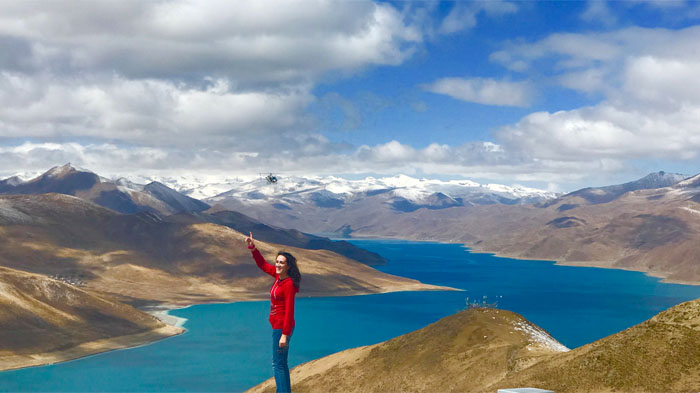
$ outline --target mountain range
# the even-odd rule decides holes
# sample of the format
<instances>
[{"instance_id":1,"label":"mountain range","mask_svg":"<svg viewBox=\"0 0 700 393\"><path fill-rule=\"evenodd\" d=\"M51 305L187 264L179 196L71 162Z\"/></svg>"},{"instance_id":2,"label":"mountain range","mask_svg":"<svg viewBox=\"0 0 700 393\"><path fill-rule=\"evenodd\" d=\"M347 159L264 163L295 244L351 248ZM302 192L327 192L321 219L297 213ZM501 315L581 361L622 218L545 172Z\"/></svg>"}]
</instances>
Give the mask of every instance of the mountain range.
<instances>
[{"instance_id":1,"label":"mountain range","mask_svg":"<svg viewBox=\"0 0 700 393\"><path fill-rule=\"evenodd\" d=\"M557 194L536 189L489 184L484 185L468 180L445 181L413 178L404 175L378 179L372 178L352 181L334 177L312 178L293 177L281 178L275 184L268 184L264 181L256 180L235 184L235 188L203 200L217 209L221 208L238 211L263 222L312 233L331 233L337 236L346 236L358 226L352 222L363 221L370 217L377 219L423 210L436 211L462 207L489 205L516 205L543 202L553 199Z\"/></svg>"},{"instance_id":2,"label":"mountain range","mask_svg":"<svg viewBox=\"0 0 700 393\"><path fill-rule=\"evenodd\" d=\"M208 204L184 195L156 181L152 181L144 185L135 183L124 178L110 180L84 169L79 169L69 164L52 168L46 172L27 181L23 181L16 176L0 181L0 194L15 195L21 194L34 195L49 193L56 193L74 196L123 214L150 213L160 218L168 217L172 220L186 221L190 223L207 222L227 226L242 233L253 231L258 239L290 246L312 249L325 249L336 252L370 265L384 264L386 260L377 254L356 247L344 241L332 241L327 238L306 234L294 229L285 229L263 224L239 213L223 210L219 207L213 215L202 213L210 208Z\"/></svg>"},{"instance_id":3,"label":"mountain range","mask_svg":"<svg viewBox=\"0 0 700 393\"><path fill-rule=\"evenodd\" d=\"M496 253L503 256L527 259L553 260L563 264L639 270L674 282L700 284L700 264L695 256L700 253L700 175L692 176L657 171L635 181L617 185L583 189L563 195L536 194L542 196L536 203L466 203L444 188L436 194L414 188L382 188L342 194L342 189L299 189L295 186L288 190L282 186L258 185L258 191L246 188L231 191L206 200L215 210L221 208L241 211L263 222L274 222L278 226L341 237L372 237L464 243L475 251Z\"/></svg>"},{"instance_id":4,"label":"mountain range","mask_svg":"<svg viewBox=\"0 0 700 393\"><path fill-rule=\"evenodd\" d=\"M182 212L194 212L207 210L210 206L200 201L181 194L158 182L151 182L145 185L139 185L122 178L113 181L101 177L89 171L77 169L69 163L62 166L53 168L41 175L27 181L23 181L16 176L0 181L0 194L33 194L58 193L76 196L121 213L151 212L166 215Z\"/></svg>"}]
</instances>

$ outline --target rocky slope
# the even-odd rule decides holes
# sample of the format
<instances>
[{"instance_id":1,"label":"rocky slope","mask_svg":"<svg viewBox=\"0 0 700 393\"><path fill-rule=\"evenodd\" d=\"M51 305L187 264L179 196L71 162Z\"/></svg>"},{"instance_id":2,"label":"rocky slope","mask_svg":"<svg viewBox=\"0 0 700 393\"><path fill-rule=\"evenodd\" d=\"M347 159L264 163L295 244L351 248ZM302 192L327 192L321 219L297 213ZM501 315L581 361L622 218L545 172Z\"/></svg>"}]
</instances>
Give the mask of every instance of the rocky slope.
<instances>
[{"instance_id":1,"label":"rocky slope","mask_svg":"<svg viewBox=\"0 0 700 393\"><path fill-rule=\"evenodd\" d=\"M104 295L43 276L0 267L0 370L61 361L109 350L141 344L180 333L182 329L165 325L152 316L144 313Z\"/></svg>"},{"instance_id":2,"label":"rocky slope","mask_svg":"<svg viewBox=\"0 0 700 393\"><path fill-rule=\"evenodd\" d=\"M466 392L493 392L500 388L533 387L561 392L678 392L697 391L700 386L700 299L673 307L638 325L585 346L568 351L537 327L516 314L507 311L490 309L472 309L443 319L427 327L376 345L351 349L300 365L291 371L293 389L307 392L345 391L352 392ZM253 388L249 392L274 392L274 380L269 380Z\"/></svg>"}]
</instances>

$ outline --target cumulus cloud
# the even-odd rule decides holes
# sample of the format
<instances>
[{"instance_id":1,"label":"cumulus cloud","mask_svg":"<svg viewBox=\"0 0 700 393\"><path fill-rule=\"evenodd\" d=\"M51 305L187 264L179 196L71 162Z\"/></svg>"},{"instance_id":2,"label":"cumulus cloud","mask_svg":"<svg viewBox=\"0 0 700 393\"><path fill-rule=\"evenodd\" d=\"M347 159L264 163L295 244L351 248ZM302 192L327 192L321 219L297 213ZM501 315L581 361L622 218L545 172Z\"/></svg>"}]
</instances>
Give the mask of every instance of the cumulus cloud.
<instances>
[{"instance_id":1,"label":"cumulus cloud","mask_svg":"<svg viewBox=\"0 0 700 393\"><path fill-rule=\"evenodd\" d=\"M293 1L267 2L238 2L235 7L224 1L197 3L180 0L169 2L79 2L15 2L4 5L0 20L0 44L21 56L8 61L25 65L21 69L26 72L44 72L48 70L55 74L115 72L128 78L168 78L197 83L207 77L228 78L241 89L256 84L275 85L314 78L330 70L352 70L368 65L400 64L414 50L409 44L421 41L420 30L405 24L402 15L389 5L366 2Z\"/></svg>"},{"instance_id":2,"label":"cumulus cloud","mask_svg":"<svg viewBox=\"0 0 700 393\"><path fill-rule=\"evenodd\" d=\"M272 151L315 156L346 147L331 143L315 131L317 121L307 111L316 98L312 92L317 82L331 73L346 75L376 65L398 65L411 56L423 40L421 28L410 21L410 16L388 4L368 1L342 2L323 1L236 2L217 1L198 3L182 0L163 2L58 2L11 2L3 4L0 20L0 142L17 161L4 161L9 166L32 165L33 159L16 156L27 149L14 150L18 141L32 140L31 153L44 158L49 166L65 161L85 161L85 167L103 168L89 159L96 156L119 167L118 158L156 169L170 165L211 165L218 159L222 166L238 153L257 152L263 156ZM255 162L256 156L248 154L231 166Z\"/></svg>"},{"instance_id":3,"label":"cumulus cloud","mask_svg":"<svg viewBox=\"0 0 700 393\"><path fill-rule=\"evenodd\" d=\"M166 2L5 2L0 18L0 170L20 168L39 171L68 161L101 173L153 171L199 171L241 174L284 168L284 172L332 174L353 173L435 173L523 181L573 181L592 172L621 171L629 159L649 157L685 159L696 158L700 145L696 124L700 124L700 51L700 27L677 30L632 28L602 33L557 33L533 42L507 42L489 60L514 72L514 79L444 78L422 87L427 91L485 105L528 107L536 90L530 80L547 80L603 100L598 104L572 110L532 113L518 122L498 129L492 142L470 142L457 146L434 144L419 148L398 141L358 147L331 141L316 131L319 120L308 108L317 102L339 108L348 129L362 123L355 104L332 92L318 99L314 94L318 82L328 77L344 77L377 65L399 65L421 49L423 40L471 29L482 15L493 17L514 14L520 5L504 2L456 3L447 16L432 26L425 21L436 15L429 2L422 11L409 4L400 9L388 3L315 1L241 2L234 7L224 1L200 3L178 0ZM606 21L607 3L592 0L583 18ZM426 110L425 103L417 102L415 110Z\"/></svg>"},{"instance_id":4,"label":"cumulus cloud","mask_svg":"<svg viewBox=\"0 0 700 393\"><path fill-rule=\"evenodd\" d=\"M650 157L674 160L687 160L697 158L700 151L700 134L696 126L700 123L700 83L694 76L700 72L700 54L696 49L700 34L700 28L694 27L681 30L631 28L603 34L557 34L534 43L513 46L500 58L524 62L530 66L538 62L555 60L554 72L556 80L565 87L588 93L599 93L604 99L595 105L569 110L553 112L539 112L528 115L515 124L503 127L494 136L508 149L524 151L533 158L566 162L582 162L593 159L604 159L619 162Z\"/></svg>"},{"instance_id":5,"label":"cumulus cloud","mask_svg":"<svg viewBox=\"0 0 700 393\"><path fill-rule=\"evenodd\" d=\"M74 78L70 80L29 77L25 75L0 72L0 135L5 138L18 138L22 137L60 139L81 137L152 146L215 146L251 143L251 139L295 129L305 128L302 111L312 98L306 89L269 93L263 91L231 92L226 80L216 80L205 90L180 86L168 80L131 80L116 76L104 78Z\"/></svg>"},{"instance_id":6,"label":"cumulus cloud","mask_svg":"<svg viewBox=\"0 0 700 393\"><path fill-rule=\"evenodd\" d=\"M425 90L430 91L434 93L447 95L453 98L469 102L473 102L487 105L510 106L517 106L522 107L530 105L531 100L535 89L533 85L527 81L518 82L500 81L492 79L478 78L467 79L459 78L442 78L429 85L424 86Z\"/></svg>"}]
</instances>

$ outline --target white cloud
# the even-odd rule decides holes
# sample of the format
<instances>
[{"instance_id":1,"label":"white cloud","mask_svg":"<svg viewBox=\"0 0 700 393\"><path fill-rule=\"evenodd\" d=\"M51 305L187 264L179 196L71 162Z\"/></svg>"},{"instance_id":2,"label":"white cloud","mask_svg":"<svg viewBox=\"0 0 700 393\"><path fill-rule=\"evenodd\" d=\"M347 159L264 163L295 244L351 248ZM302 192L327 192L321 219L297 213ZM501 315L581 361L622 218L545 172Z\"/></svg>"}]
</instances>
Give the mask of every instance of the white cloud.
<instances>
[{"instance_id":1,"label":"white cloud","mask_svg":"<svg viewBox=\"0 0 700 393\"><path fill-rule=\"evenodd\" d=\"M304 123L303 110L313 98L306 89L269 93L261 91L232 92L223 80L213 81L210 87L204 90L187 87L163 80L130 80L115 76L109 78L65 79L39 78L0 72L0 136L7 138L44 138L55 139L80 137L154 146L212 146L251 143L251 139L295 129L309 129Z\"/></svg>"},{"instance_id":2,"label":"white cloud","mask_svg":"<svg viewBox=\"0 0 700 393\"><path fill-rule=\"evenodd\" d=\"M498 16L516 13L518 9L516 3L501 1L481 1L477 2L455 2L453 7L449 13L442 21L437 31L442 34L451 34L470 29L476 26L477 22L477 16L482 12L489 16Z\"/></svg>"},{"instance_id":3,"label":"white cloud","mask_svg":"<svg viewBox=\"0 0 700 393\"><path fill-rule=\"evenodd\" d=\"M528 115L516 124L502 127L494 136L509 149L522 151L534 158L551 160L578 162L594 159L624 160L653 158L673 160L685 160L696 159L700 150L700 132L697 127L700 122L700 82L696 76L700 73L700 52L696 51L700 33L700 27L694 27L676 31L660 29L626 29L609 33L588 35L579 34L555 35L534 43L512 48L504 59L525 61L532 65L538 61L556 59L557 63L553 71L559 74L556 78L563 86L588 93L601 93L605 98L596 105L552 113L539 112ZM564 43L571 45L578 43L578 51L566 49Z\"/></svg>"},{"instance_id":4,"label":"white cloud","mask_svg":"<svg viewBox=\"0 0 700 393\"><path fill-rule=\"evenodd\" d=\"M303 151L325 151L329 142L314 132L314 121L307 112L307 106L316 99L311 92L317 80L332 72L351 73L372 65L397 65L410 56L422 39L420 29L406 21L410 18L390 5L366 1L344 2L319 1L237 2L215 1L202 3L178 0L166 2L12 2L4 4L0 19L0 68L0 142L25 140L62 142L76 140L93 144L112 143L133 147L202 148L221 147L228 151L282 148Z\"/></svg>"},{"instance_id":5,"label":"white cloud","mask_svg":"<svg viewBox=\"0 0 700 393\"><path fill-rule=\"evenodd\" d=\"M265 2L235 2L217 1L198 3L180 0L168 2L127 2L109 1L73 3L61 1L8 3L0 16L0 36L11 37L13 42L0 42L12 46L21 57L12 61L32 66L23 68L25 72L50 70L55 74L80 72L91 73L115 72L127 78L173 78L199 83L204 77L227 78L238 87L307 81L332 70L351 71L369 65L396 65L412 54L414 48L409 44L421 42L422 36L417 28L406 25L400 12L388 5L369 2L291 1Z\"/></svg>"},{"instance_id":6,"label":"white cloud","mask_svg":"<svg viewBox=\"0 0 700 393\"><path fill-rule=\"evenodd\" d=\"M487 105L510 106L518 106L522 107L530 105L535 88L530 82L524 81L520 82L498 81L493 79L477 78L470 79L456 78L442 78L429 85L424 86L425 89L434 93L447 95L453 98L469 102L473 102Z\"/></svg>"},{"instance_id":7,"label":"white cloud","mask_svg":"<svg viewBox=\"0 0 700 393\"><path fill-rule=\"evenodd\" d=\"M612 26L617 22L617 18L609 7L607 0L588 0L586 9L581 16L582 20L593 23L599 23L608 26Z\"/></svg>"},{"instance_id":8,"label":"white cloud","mask_svg":"<svg viewBox=\"0 0 700 393\"><path fill-rule=\"evenodd\" d=\"M561 85L570 89L588 93L604 92L608 89L608 85L605 79L608 72L604 69L600 68L591 68L580 71L575 71L564 74L559 77L558 81Z\"/></svg>"}]
</instances>

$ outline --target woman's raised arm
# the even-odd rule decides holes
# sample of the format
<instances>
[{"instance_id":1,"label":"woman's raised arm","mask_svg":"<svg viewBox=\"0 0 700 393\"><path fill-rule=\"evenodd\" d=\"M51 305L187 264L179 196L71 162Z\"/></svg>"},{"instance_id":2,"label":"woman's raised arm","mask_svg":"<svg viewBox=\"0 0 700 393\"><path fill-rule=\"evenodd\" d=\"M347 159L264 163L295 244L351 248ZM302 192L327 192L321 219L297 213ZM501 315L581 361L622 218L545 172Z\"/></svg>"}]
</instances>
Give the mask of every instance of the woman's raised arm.
<instances>
[{"instance_id":1,"label":"woman's raised arm","mask_svg":"<svg viewBox=\"0 0 700 393\"><path fill-rule=\"evenodd\" d=\"M251 250L254 259L258 267L263 271L273 277L276 277L276 270L273 266L268 263L257 249L254 243L252 232L250 232L250 236L245 239L248 245L248 249Z\"/></svg>"}]
</instances>

